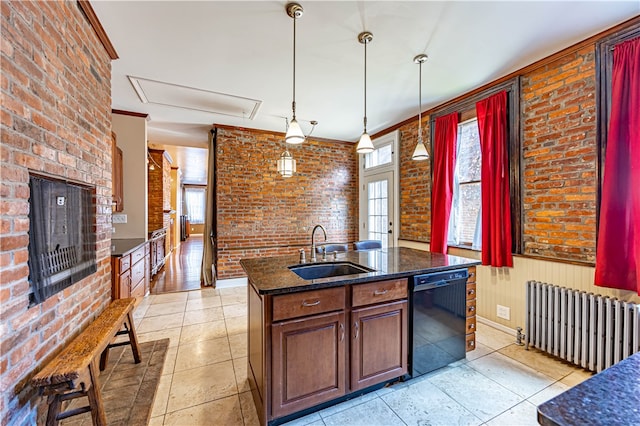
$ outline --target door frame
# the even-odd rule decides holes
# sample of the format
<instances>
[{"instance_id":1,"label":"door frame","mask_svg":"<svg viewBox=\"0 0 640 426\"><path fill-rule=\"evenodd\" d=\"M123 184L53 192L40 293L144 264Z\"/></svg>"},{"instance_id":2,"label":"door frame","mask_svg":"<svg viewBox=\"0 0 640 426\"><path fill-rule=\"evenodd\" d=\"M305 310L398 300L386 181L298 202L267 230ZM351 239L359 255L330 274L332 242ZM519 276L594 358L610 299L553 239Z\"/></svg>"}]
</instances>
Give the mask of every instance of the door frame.
<instances>
[{"instance_id":1,"label":"door frame","mask_svg":"<svg viewBox=\"0 0 640 426\"><path fill-rule=\"evenodd\" d=\"M391 162L387 164L370 168L365 170L364 155L358 155L359 183L359 204L358 237L361 240L368 239L368 229L365 227L368 214L368 201L366 197L366 192L365 179L370 177L387 172L392 172L392 183L393 200L390 202L393 214L392 237L389 241L389 247L394 247L398 245L400 225L399 192L400 187L399 182L399 129L372 140L375 149L391 143L392 149Z\"/></svg>"}]
</instances>

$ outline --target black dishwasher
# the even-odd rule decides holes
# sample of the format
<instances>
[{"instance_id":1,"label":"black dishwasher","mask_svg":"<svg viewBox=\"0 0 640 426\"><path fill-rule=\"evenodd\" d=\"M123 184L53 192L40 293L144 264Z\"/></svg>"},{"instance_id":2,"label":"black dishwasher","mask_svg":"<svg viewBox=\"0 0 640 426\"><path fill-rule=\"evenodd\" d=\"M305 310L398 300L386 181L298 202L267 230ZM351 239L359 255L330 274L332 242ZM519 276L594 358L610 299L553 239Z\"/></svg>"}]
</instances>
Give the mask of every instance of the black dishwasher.
<instances>
[{"instance_id":1,"label":"black dishwasher","mask_svg":"<svg viewBox=\"0 0 640 426\"><path fill-rule=\"evenodd\" d=\"M465 336L466 332L466 284L468 276L468 269L457 269L414 276L411 298L410 326L411 350L409 360L409 371L413 378L445 366L458 360L465 358L466 348Z\"/></svg>"}]
</instances>

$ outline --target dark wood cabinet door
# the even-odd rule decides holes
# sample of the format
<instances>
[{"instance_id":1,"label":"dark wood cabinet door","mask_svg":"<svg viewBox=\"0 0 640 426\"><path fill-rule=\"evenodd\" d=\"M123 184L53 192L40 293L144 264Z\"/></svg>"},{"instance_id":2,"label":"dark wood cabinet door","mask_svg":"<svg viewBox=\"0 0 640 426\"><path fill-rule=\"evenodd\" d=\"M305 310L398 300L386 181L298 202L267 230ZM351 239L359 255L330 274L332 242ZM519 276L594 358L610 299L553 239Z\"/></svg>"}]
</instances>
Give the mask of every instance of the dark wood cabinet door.
<instances>
[{"instance_id":1,"label":"dark wood cabinet door","mask_svg":"<svg viewBox=\"0 0 640 426\"><path fill-rule=\"evenodd\" d=\"M407 301L400 301L391 303L353 310L351 316L351 391L357 390L404 375L407 371L407 342L408 336Z\"/></svg>"},{"instance_id":2,"label":"dark wood cabinet door","mask_svg":"<svg viewBox=\"0 0 640 426\"><path fill-rule=\"evenodd\" d=\"M346 388L345 366L346 362L345 343L345 312L336 312L272 324L272 419L299 411L344 395Z\"/></svg>"},{"instance_id":3,"label":"dark wood cabinet door","mask_svg":"<svg viewBox=\"0 0 640 426\"><path fill-rule=\"evenodd\" d=\"M116 297L120 299L125 298L130 298L131 286L131 272L129 268L127 270L120 274L119 281L119 293Z\"/></svg>"},{"instance_id":4,"label":"dark wood cabinet door","mask_svg":"<svg viewBox=\"0 0 640 426\"><path fill-rule=\"evenodd\" d=\"M116 139L116 135L112 132L112 199L115 204L115 211L120 212L124 211L123 195L123 151L117 146Z\"/></svg>"}]
</instances>

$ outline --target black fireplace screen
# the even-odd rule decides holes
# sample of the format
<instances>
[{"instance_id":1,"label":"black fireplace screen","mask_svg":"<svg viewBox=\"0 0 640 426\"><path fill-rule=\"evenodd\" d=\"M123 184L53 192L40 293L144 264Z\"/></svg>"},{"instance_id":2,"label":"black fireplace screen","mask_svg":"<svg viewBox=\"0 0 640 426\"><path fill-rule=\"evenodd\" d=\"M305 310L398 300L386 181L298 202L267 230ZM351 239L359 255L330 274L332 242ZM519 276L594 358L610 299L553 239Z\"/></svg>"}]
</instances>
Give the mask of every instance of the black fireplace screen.
<instances>
[{"instance_id":1,"label":"black fireplace screen","mask_svg":"<svg viewBox=\"0 0 640 426\"><path fill-rule=\"evenodd\" d=\"M91 188L67 182L31 175L30 179L29 244L29 280L31 288L30 305L36 305L78 281L96 272L96 243L93 198Z\"/></svg>"}]
</instances>

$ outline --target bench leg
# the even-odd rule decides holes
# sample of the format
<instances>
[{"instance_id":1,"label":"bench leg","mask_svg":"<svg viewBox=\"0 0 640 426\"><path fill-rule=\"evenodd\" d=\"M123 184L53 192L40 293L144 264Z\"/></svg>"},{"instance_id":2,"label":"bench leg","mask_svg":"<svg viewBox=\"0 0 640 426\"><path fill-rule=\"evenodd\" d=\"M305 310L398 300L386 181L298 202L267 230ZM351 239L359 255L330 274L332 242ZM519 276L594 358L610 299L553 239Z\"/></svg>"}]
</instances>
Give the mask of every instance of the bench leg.
<instances>
[{"instance_id":1,"label":"bench leg","mask_svg":"<svg viewBox=\"0 0 640 426\"><path fill-rule=\"evenodd\" d=\"M99 372L95 360L90 363L89 368L91 380L91 385L87 391L87 395L89 400L89 404L91 408L91 413L94 426L107 426L106 416L100 390L100 384L98 378Z\"/></svg>"},{"instance_id":2,"label":"bench leg","mask_svg":"<svg viewBox=\"0 0 640 426\"><path fill-rule=\"evenodd\" d=\"M49 404L47 417L46 426L57 426L58 422L57 417L60 412L61 406L61 400L59 395L50 395L49 398Z\"/></svg>"},{"instance_id":3,"label":"bench leg","mask_svg":"<svg viewBox=\"0 0 640 426\"><path fill-rule=\"evenodd\" d=\"M132 350L135 363L141 363L141 356L136 334L135 329L133 318L132 311L129 311L127 315L127 320L125 321L125 325L128 330L129 339Z\"/></svg>"}]
</instances>

